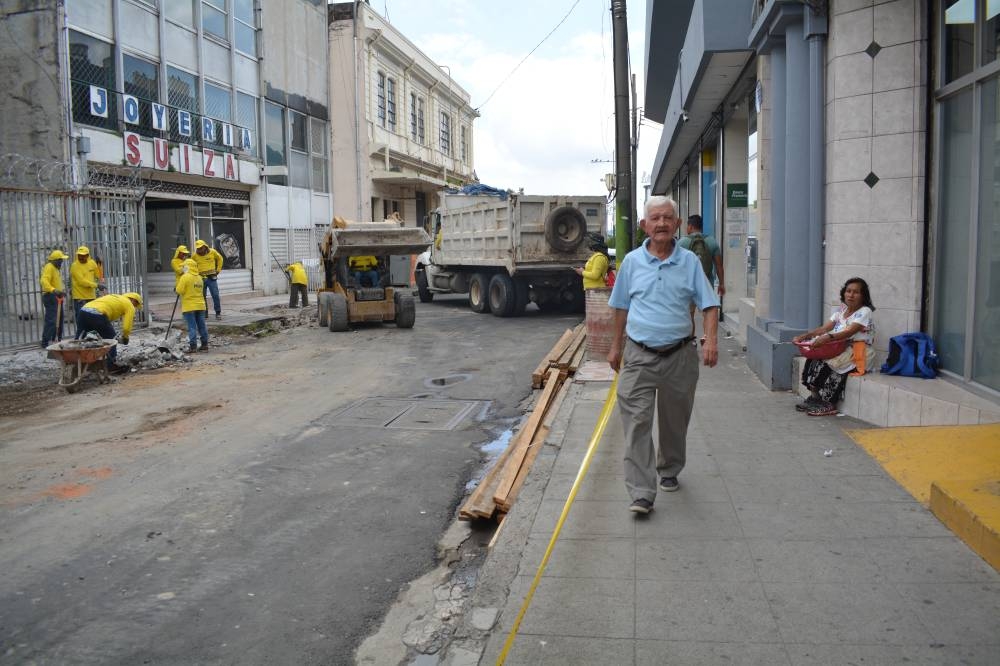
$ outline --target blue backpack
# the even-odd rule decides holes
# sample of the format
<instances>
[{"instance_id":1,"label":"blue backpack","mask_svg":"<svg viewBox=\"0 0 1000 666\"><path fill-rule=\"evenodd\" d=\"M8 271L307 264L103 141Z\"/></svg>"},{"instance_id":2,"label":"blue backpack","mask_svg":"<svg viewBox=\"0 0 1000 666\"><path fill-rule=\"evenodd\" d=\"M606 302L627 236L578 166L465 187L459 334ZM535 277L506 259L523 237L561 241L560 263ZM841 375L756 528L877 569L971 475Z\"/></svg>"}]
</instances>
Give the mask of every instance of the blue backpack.
<instances>
[{"instance_id":1,"label":"blue backpack","mask_svg":"<svg viewBox=\"0 0 1000 666\"><path fill-rule=\"evenodd\" d=\"M926 378L930 379L936 377L938 362L938 358L933 340L926 333L915 332L895 336L890 339L888 359L881 367L881 372L885 374Z\"/></svg>"}]
</instances>

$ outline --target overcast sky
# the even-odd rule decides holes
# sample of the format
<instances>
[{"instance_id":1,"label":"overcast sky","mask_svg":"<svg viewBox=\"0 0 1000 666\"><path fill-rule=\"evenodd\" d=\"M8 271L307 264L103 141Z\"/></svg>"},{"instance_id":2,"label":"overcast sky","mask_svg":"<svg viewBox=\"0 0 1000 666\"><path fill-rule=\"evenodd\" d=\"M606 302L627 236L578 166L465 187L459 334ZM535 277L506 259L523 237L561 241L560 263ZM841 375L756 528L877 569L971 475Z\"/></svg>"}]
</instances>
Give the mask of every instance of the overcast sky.
<instances>
[{"instance_id":1,"label":"overcast sky","mask_svg":"<svg viewBox=\"0 0 1000 666\"><path fill-rule=\"evenodd\" d=\"M482 183L504 189L523 188L526 194L607 195L603 174L614 172L614 83L610 0L508 0L499 3L486 0L371 0L371 6L438 64L448 68L454 80L469 92L481 115L474 123L475 169ZM640 107L643 99L643 72L645 1L628 0L630 51ZM638 178L650 170L659 135L659 126L645 120L640 130ZM567 20L511 75L515 67L573 8ZM509 74L507 81L490 96Z\"/></svg>"}]
</instances>

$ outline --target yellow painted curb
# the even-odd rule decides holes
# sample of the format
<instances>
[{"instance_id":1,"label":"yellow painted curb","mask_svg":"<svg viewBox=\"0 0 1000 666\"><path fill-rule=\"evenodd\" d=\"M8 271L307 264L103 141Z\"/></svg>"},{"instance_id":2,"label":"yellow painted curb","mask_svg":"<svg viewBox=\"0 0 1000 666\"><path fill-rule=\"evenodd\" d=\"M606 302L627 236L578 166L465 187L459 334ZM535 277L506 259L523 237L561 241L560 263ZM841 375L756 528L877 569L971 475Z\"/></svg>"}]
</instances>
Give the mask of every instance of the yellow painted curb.
<instances>
[{"instance_id":1,"label":"yellow painted curb","mask_svg":"<svg viewBox=\"0 0 1000 666\"><path fill-rule=\"evenodd\" d=\"M936 482L931 485L930 505L931 511L950 529L994 568L1000 571L1000 479L973 481L952 481Z\"/></svg>"}]
</instances>

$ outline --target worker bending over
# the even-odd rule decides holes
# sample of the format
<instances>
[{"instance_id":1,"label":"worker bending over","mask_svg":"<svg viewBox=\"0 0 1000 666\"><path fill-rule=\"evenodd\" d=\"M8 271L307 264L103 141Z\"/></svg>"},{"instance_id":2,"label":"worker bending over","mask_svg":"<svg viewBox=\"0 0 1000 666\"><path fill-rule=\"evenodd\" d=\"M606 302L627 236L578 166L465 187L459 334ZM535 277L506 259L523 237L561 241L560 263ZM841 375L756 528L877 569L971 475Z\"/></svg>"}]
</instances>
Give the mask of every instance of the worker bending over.
<instances>
[{"instance_id":1,"label":"worker bending over","mask_svg":"<svg viewBox=\"0 0 1000 666\"><path fill-rule=\"evenodd\" d=\"M291 264L286 268L286 272L290 275L290 290L289 307L292 308L298 307L299 296L301 296L301 303L303 308L308 306L308 276L302 262L296 262Z\"/></svg>"},{"instance_id":2,"label":"worker bending over","mask_svg":"<svg viewBox=\"0 0 1000 666\"><path fill-rule=\"evenodd\" d=\"M112 323L122 319L122 329L120 340L122 344L128 345L136 310L142 308L142 299L138 293L129 292L124 294L109 294L86 303L80 311L79 325L83 335L92 331L97 333L104 339L113 339L117 336ZM109 370L115 374L126 372L129 368L116 365L117 348L113 346L106 357Z\"/></svg>"}]
</instances>

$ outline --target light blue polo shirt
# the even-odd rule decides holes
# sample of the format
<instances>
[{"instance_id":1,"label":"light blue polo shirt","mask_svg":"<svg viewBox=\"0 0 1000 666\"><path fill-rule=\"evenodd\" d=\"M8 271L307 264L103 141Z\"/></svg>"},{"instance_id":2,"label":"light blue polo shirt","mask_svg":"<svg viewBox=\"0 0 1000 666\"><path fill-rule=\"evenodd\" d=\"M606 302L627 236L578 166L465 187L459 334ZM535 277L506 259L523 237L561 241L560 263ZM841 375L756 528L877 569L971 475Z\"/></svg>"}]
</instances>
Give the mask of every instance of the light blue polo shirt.
<instances>
[{"instance_id":1,"label":"light blue polo shirt","mask_svg":"<svg viewBox=\"0 0 1000 666\"><path fill-rule=\"evenodd\" d=\"M675 243L673 252L664 261L653 255L647 249L649 238L642 246L628 253L622 262L609 301L611 307L628 311L626 330L627 337L651 347L666 347L683 339L691 334L690 304L694 303L700 310L720 306L720 301L706 277L697 255Z\"/></svg>"}]
</instances>

